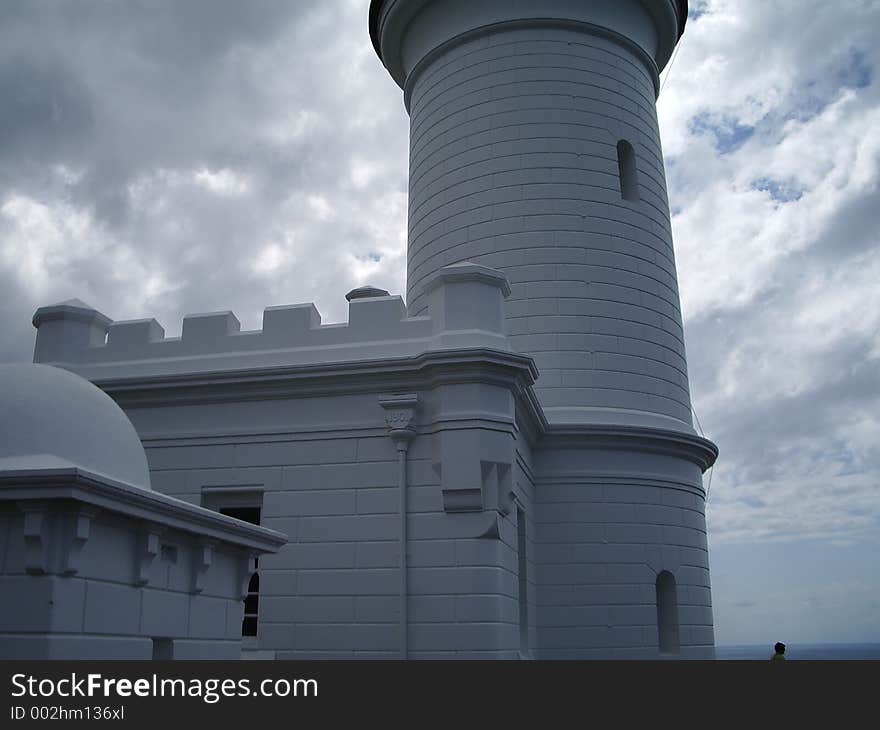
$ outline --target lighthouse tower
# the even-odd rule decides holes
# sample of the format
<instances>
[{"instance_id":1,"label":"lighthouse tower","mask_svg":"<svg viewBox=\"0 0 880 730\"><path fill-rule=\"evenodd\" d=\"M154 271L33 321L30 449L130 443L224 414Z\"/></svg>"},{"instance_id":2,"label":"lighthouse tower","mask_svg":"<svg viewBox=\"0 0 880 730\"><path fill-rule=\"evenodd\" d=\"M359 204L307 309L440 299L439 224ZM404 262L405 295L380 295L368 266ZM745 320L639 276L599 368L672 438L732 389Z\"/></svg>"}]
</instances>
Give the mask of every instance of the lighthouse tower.
<instances>
[{"instance_id":1,"label":"lighthouse tower","mask_svg":"<svg viewBox=\"0 0 880 730\"><path fill-rule=\"evenodd\" d=\"M372 0L369 26L375 50L403 94L411 120L407 291L409 312L414 316L428 310L429 283L444 266L468 261L502 271L510 283L505 329L516 349L533 357L540 374L535 389L545 420L542 438L533 451L536 637L540 657L714 655L702 474L717 458L716 447L693 430L683 333L663 161L655 104L659 77L686 25L687 0Z\"/></svg>"}]
</instances>

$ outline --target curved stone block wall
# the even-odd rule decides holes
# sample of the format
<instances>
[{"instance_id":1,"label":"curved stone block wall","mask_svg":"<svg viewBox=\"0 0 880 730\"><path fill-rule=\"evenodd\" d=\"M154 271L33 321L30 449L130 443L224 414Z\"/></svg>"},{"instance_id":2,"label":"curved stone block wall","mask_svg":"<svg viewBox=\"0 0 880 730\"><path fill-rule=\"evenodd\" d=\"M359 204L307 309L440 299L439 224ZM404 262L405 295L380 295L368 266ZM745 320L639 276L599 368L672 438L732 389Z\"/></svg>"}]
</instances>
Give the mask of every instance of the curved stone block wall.
<instances>
[{"instance_id":1,"label":"curved stone block wall","mask_svg":"<svg viewBox=\"0 0 880 730\"><path fill-rule=\"evenodd\" d=\"M610 34L589 31L588 24L503 24L463 42L448 45L422 63L409 81L411 124L408 296L410 312L416 315L428 306L423 284L443 265L469 260L502 270L511 282L512 295L507 303L507 324L515 348L534 356L540 372L538 395L551 420L587 422L607 420L597 409L621 409L675 419L667 425L690 427L691 417L683 336L662 155L656 115L654 77L641 52ZM623 140L634 150L637 200L625 199L618 145Z\"/></svg>"}]
</instances>

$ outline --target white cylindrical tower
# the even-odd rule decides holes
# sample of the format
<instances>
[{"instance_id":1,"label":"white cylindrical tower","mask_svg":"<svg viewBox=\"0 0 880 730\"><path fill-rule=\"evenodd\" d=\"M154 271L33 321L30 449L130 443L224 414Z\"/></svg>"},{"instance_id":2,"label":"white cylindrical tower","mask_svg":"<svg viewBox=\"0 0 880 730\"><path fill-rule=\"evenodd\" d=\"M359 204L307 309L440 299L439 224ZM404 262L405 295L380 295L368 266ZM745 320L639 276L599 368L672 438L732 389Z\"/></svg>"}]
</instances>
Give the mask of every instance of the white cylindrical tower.
<instances>
[{"instance_id":1,"label":"white cylindrical tower","mask_svg":"<svg viewBox=\"0 0 880 730\"><path fill-rule=\"evenodd\" d=\"M688 8L684 0L372 0L369 28L376 51L403 94L411 118L407 305L414 315L427 309L426 283L443 266L468 260L503 271L512 285L505 318L513 346L534 358L540 373L536 388L549 428L534 454L536 543L546 542L547 570L537 589L547 586L537 630L540 656L650 656L664 654L710 657L713 643L702 473L715 459L718 449L693 431L684 342L663 160L656 111L659 76L683 32ZM540 546L535 569L542 571Z\"/></svg>"},{"instance_id":2,"label":"white cylindrical tower","mask_svg":"<svg viewBox=\"0 0 880 730\"><path fill-rule=\"evenodd\" d=\"M415 315L426 308L424 284L442 266L470 259L505 272L513 288L507 310L509 332L517 349L533 355L540 371L538 395L550 421L571 423L623 421L691 430L691 414L681 320L663 162L655 106L658 76L683 30L687 9L683 0L491 0L397 1L373 2L371 35L384 63L404 92L411 119L408 279L408 305Z\"/></svg>"}]
</instances>

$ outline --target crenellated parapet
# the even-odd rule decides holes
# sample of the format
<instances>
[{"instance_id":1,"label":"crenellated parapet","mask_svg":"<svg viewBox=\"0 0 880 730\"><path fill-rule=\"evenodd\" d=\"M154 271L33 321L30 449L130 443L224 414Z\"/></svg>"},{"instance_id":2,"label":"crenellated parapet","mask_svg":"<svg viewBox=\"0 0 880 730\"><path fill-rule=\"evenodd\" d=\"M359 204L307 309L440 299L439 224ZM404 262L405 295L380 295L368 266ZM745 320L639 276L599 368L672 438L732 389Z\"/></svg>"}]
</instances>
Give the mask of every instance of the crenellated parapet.
<instances>
[{"instance_id":1,"label":"crenellated parapet","mask_svg":"<svg viewBox=\"0 0 880 730\"><path fill-rule=\"evenodd\" d=\"M511 351L505 330L504 301L510 288L503 274L486 267L466 262L442 268L430 283L430 304L424 316L410 316L402 298L367 286L348 293L348 322L339 324L322 324L320 314L313 303L265 308L261 330L242 331L239 319L230 311L185 315L180 337L166 337L164 329L155 319L115 321L77 299L38 309L32 320L37 330L34 361L68 366L93 378L124 371L125 375L153 375L232 370L244 368L301 365L406 357L439 350L478 348Z\"/></svg>"}]
</instances>

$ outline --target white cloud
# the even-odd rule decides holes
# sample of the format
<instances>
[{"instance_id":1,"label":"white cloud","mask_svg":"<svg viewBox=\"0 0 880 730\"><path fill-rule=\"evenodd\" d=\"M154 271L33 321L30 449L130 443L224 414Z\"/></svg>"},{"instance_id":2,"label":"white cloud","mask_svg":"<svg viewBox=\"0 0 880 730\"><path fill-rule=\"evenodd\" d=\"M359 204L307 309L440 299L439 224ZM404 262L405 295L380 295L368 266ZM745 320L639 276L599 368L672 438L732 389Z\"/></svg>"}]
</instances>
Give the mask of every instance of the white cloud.
<instances>
[{"instance_id":1,"label":"white cloud","mask_svg":"<svg viewBox=\"0 0 880 730\"><path fill-rule=\"evenodd\" d=\"M116 318L156 316L173 336L186 312L234 309L247 329L259 327L262 307L315 300L326 322L346 319L345 291L368 282L400 294L405 288L408 124L400 93L372 52L366 30L367 0L265 4L257 14L248 3L229 3L229 18L191 0L160 14L129 10L95 14L89 22L73 14L22 12L0 22L0 88L5 101L4 130L15 143L0 151L0 282L8 296L0 359L29 359L34 336L29 317L42 304L78 295ZM658 106L668 174L694 402L703 425L722 450L710 497L710 529L717 544L813 537L845 542L878 533L880 469L880 312L877 211L880 207L880 47L876 42L880 3L866 0L712 0L697 4Z\"/></svg>"}]
</instances>

